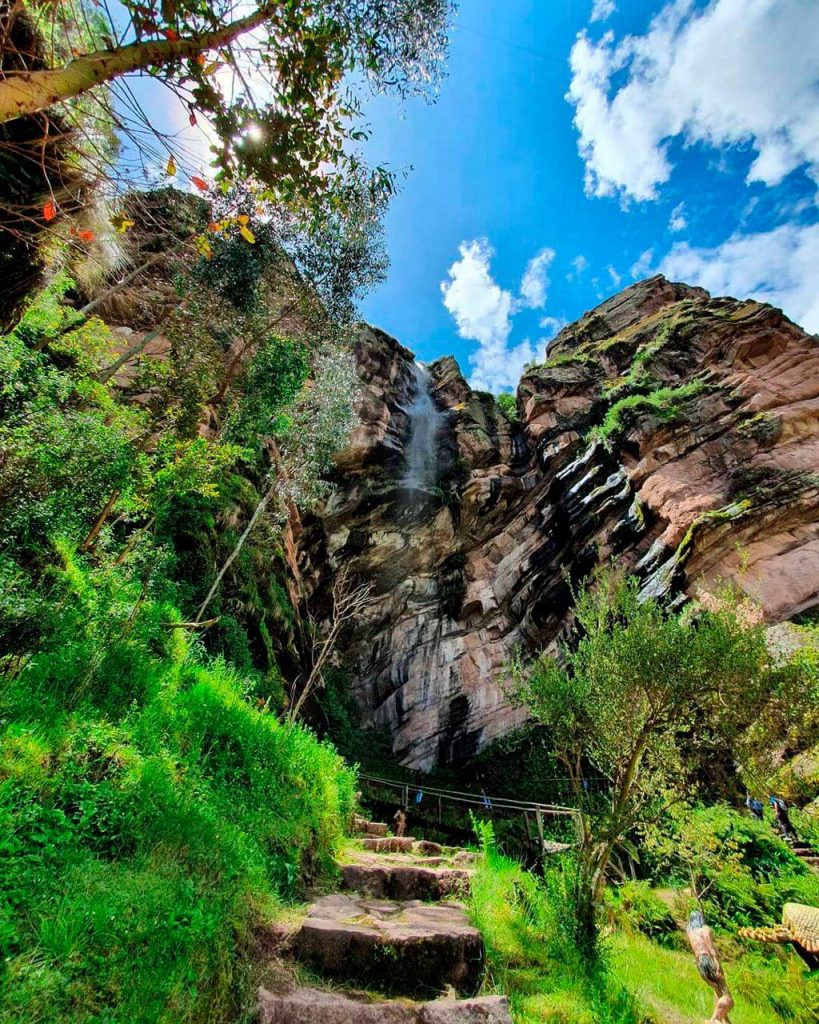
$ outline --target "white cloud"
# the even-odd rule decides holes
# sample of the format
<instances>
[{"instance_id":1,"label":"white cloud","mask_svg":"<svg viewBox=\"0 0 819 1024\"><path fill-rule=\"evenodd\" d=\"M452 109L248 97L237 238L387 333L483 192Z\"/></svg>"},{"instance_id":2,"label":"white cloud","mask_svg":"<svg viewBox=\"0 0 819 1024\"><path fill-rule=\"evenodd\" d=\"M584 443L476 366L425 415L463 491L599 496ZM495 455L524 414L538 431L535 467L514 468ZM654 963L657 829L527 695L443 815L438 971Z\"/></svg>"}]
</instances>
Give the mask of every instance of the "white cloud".
<instances>
[{"instance_id":1,"label":"white cloud","mask_svg":"<svg viewBox=\"0 0 819 1024\"><path fill-rule=\"evenodd\" d=\"M616 270L613 266L608 266L607 270L610 277L612 283L615 287L619 287L622 280L621 276Z\"/></svg>"},{"instance_id":2,"label":"white cloud","mask_svg":"<svg viewBox=\"0 0 819 1024\"><path fill-rule=\"evenodd\" d=\"M568 281L572 281L575 277L579 278L587 268L589 266L589 262L584 255L580 254L571 261L571 265L574 269L565 276Z\"/></svg>"},{"instance_id":3,"label":"white cloud","mask_svg":"<svg viewBox=\"0 0 819 1024\"><path fill-rule=\"evenodd\" d=\"M547 343L553 339L567 324L567 319L560 317L546 316L541 319L539 324L540 328L546 332L540 340L543 343Z\"/></svg>"},{"instance_id":4,"label":"white cloud","mask_svg":"<svg viewBox=\"0 0 819 1024\"><path fill-rule=\"evenodd\" d=\"M461 338L478 341L478 351L469 356L473 371L470 382L474 388L496 392L517 385L524 365L535 358L536 352L528 339L513 347L508 346L512 326L511 318L518 305L510 292L499 287L490 274L493 251L486 239L478 239L462 243L459 248L460 258L449 267L447 280L440 283L444 304L455 320Z\"/></svg>"},{"instance_id":5,"label":"white cloud","mask_svg":"<svg viewBox=\"0 0 819 1024\"><path fill-rule=\"evenodd\" d=\"M530 260L523 275L520 286L520 305L534 309L544 308L549 282L548 270L555 256L555 250L545 248Z\"/></svg>"},{"instance_id":6,"label":"white cloud","mask_svg":"<svg viewBox=\"0 0 819 1024\"><path fill-rule=\"evenodd\" d=\"M656 199L658 186L667 181L672 171L668 142L676 138L687 144L701 143L714 147L751 143L756 154L747 179L775 186L787 174L805 163L819 185L819 48L808 41L819 38L819 4L814 0L711 0L704 9L691 0L671 0L652 21L645 35L616 39L611 30L596 42L584 31L579 34L570 55L572 79L567 98L574 106L579 149L586 165L586 187L590 195Z\"/></svg>"},{"instance_id":7,"label":"white cloud","mask_svg":"<svg viewBox=\"0 0 819 1024\"><path fill-rule=\"evenodd\" d=\"M641 279L650 276L654 253L653 249L649 249L644 251L630 268L630 274L633 279Z\"/></svg>"},{"instance_id":8,"label":"white cloud","mask_svg":"<svg viewBox=\"0 0 819 1024\"><path fill-rule=\"evenodd\" d=\"M674 233L682 231L689 225L685 213L685 203L681 202L672 210L669 221L669 230Z\"/></svg>"},{"instance_id":9,"label":"white cloud","mask_svg":"<svg viewBox=\"0 0 819 1024\"><path fill-rule=\"evenodd\" d=\"M591 22L604 21L608 19L617 9L614 0L594 0L593 7L590 19Z\"/></svg>"},{"instance_id":10,"label":"white cloud","mask_svg":"<svg viewBox=\"0 0 819 1024\"><path fill-rule=\"evenodd\" d=\"M739 298L752 297L783 308L786 314L810 332L819 332L819 290L817 286L817 268L819 264L819 224L805 226L786 224L769 231L751 234L737 233L715 248L694 248L686 242L676 243L661 263L660 270L669 278L703 286L715 295L731 295Z\"/></svg>"},{"instance_id":11,"label":"white cloud","mask_svg":"<svg viewBox=\"0 0 819 1024\"><path fill-rule=\"evenodd\" d=\"M442 282L441 287L445 306L455 319L461 337L473 339L482 344L488 344L499 338L505 341L511 330L511 316L513 301L511 293L500 288L491 277L490 266L493 251L486 239L478 239L471 242L463 242L459 248L460 258L448 269L449 281Z\"/></svg>"}]
</instances>

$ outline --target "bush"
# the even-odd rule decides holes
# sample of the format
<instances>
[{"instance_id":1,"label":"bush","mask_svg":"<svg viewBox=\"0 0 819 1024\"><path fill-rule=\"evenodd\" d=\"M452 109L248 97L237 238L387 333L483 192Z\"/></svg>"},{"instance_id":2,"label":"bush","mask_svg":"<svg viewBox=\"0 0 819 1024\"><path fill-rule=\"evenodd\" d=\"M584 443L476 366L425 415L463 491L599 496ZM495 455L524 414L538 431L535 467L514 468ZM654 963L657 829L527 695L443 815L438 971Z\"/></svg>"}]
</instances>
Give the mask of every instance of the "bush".
<instances>
[{"instance_id":1,"label":"bush","mask_svg":"<svg viewBox=\"0 0 819 1024\"><path fill-rule=\"evenodd\" d=\"M789 901L819 904L819 878L775 835L769 822L761 822L721 805L711 807L683 808L672 818L665 819L647 837L648 863L655 878L686 886L693 885L701 897L706 916L710 924L734 933L738 927L771 924L780 920L783 904Z\"/></svg>"},{"instance_id":2,"label":"bush","mask_svg":"<svg viewBox=\"0 0 819 1024\"><path fill-rule=\"evenodd\" d=\"M626 931L637 931L665 945L673 946L677 945L675 940L679 932L675 919L669 908L652 889L647 881L630 882L607 889L606 898L615 923Z\"/></svg>"},{"instance_id":3,"label":"bush","mask_svg":"<svg viewBox=\"0 0 819 1024\"><path fill-rule=\"evenodd\" d=\"M700 394L704 388L702 381L693 380L685 384L675 387L663 386L647 394L633 394L617 400L607 411L602 423L592 428L589 434L589 440L603 442L609 447L616 438L625 432L642 416L651 415L665 423L673 423L684 418L685 404L688 400Z\"/></svg>"},{"instance_id":4,"label":"bush","mask_svg":"<svg viewBox=\"0 0 819 1024\"><path fill-rule=\"evenodd\" d=\"M516 394L505 392L495 396L497 404L509 420L514 423L521 422L517 410L517 401Z\"/></svg>"}]
</instances>

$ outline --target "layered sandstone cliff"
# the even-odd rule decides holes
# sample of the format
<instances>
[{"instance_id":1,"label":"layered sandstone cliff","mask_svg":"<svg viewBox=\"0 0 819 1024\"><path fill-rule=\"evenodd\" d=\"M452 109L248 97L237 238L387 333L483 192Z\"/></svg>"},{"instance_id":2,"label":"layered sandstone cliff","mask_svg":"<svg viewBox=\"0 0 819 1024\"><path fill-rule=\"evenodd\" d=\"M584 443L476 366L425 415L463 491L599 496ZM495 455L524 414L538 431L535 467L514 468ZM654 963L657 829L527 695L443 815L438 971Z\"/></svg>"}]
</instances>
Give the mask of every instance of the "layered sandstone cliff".
<instances>
[{"instance_id":1,"label":"layered sandstone cliff","mask_svg":"<svg viewBox=\"0 0 819 1024\"><path fill-rule=\"evenodd\" d=\"M564 329L550 346L548 361L527 371L518 386L516 422L507 418L490 395L470 390L453 358L430 365L428 386L440 415L435 438L436 480L421 486L407 474L414 397L422 385L411 352L382 332L364 328L358 341L361 425L338 463L337 491L320 516L306 523L300 546L301 571L317 605L334 571L346 563L374 589L344 654L365 723L389 730L397 759L418 769L461 760L520 723L521 713L507 705L498 681L504 663L515 649L548 646L562 633L571 615L571 585L608 560L638 575L646 592L673 602L732 579L760 604L768 621L781 621L819 602L819 342L768 305L707 296L706 292L657 277L632 286Z\"/></svg>"}]
</instances>

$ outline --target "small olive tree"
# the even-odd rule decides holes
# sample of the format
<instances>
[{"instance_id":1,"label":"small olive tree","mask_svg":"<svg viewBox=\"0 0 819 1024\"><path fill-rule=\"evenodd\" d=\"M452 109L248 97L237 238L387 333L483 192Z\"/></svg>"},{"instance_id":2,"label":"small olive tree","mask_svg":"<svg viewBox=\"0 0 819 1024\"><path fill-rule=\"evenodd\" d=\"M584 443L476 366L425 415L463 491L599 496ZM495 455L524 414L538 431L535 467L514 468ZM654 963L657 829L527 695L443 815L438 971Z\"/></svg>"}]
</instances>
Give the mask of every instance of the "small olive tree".
<instances>
[{"instance_id":1,"label":"small olive tree","mask_svg":"<svg viewBox=\"0 0 819 1024\"><path fill-rule=\"evenodd\" d=\"M751 722L761 720L763 710L775 703L786 707L791 699L795 674L771 663L762 626L751 624L733 601L722 601L714 611L693 607L668 615L655 599L641 600L637 581L602 572L576 596L576 642L563 645L557 658L543 654L530 663L518 660L511 666L512 694L550 731L555 754L566 770L577 804L584 812L580 838L577 902L581 931L594 935L595 909L601 899L607 868L614 849L638 825L654 818L687 793L691 756L696 756L698 728L706 721L711 744L715 739L732 749Z\"/></svg>"}]
</instances>

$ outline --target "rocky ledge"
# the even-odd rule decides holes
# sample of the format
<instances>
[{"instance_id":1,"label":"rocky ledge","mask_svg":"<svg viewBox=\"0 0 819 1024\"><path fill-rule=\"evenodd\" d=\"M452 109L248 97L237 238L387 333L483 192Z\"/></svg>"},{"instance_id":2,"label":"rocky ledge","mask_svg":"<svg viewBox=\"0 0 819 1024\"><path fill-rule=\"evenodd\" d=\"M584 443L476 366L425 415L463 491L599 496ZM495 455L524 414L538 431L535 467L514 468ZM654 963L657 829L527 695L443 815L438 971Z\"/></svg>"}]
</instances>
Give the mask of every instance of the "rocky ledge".
<instances>
[{"instance_id":1,"label":"rocky ledge","mask_svg":"<svg viewBox=\"0 0 819 1024\"><path fill-rule=\"evenodd\" d=\"M733 581L759 603L768 622L780 622L819 604L819 342L769 305L710 297L705 291L655 277L624 290L562 331L550 345L547 361L526 371L517 391L517 417L508 418L491 395L471 390L453 358L442 359L428 367L428 382L415 371L412 353L383 332L365 327L357 342L361 425L338 463L336 492L318 517L305 523L299 554L302 575L319 615L332 574L347 563L374 588L344 653L365 724L389 730L397 759L417 769L462 760L521 723L521 713L507 704L498 680L512 650L553 644L571 619L571 584L609 560L640 577L644 591L674 603ZM418 386L429 386L436 411L434 479L420 482L407 466Z\"/></svg>"}]
</instances>

